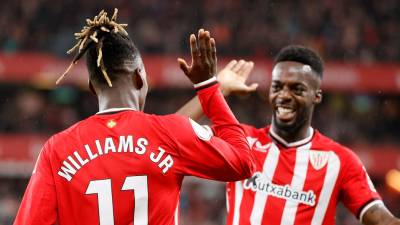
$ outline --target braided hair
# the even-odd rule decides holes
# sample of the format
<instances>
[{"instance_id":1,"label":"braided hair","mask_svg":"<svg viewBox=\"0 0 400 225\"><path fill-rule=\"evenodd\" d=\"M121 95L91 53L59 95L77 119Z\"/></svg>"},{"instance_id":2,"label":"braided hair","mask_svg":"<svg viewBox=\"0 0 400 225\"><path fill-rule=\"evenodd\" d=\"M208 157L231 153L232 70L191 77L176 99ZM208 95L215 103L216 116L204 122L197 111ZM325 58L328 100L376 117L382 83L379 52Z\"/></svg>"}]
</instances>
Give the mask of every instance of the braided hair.
<instances>
[{"instance_id":1,"label":"braided hair","mask_svg":"<svg viewBox=\"0 0 400 225\"><path fill-rule=\"evenodd\" d=\"M64 73L59 78L55 83L58 84L86 52L86 57L87 67L89 72L90 80L112 87L112 81L119 72L124 72L123 64L130 63L135 63L139 56L139 52L134 44L130 39L126 30L127 24L120 24L116 22L118 10L116 8L111 19L107 16L107 12L103 10L91 20L86 18L86 26L84 26L80 32L74 34L78 41L71 49L67 51L67 54L76 53L71 63Z\"/></svg>"}]
</instances>

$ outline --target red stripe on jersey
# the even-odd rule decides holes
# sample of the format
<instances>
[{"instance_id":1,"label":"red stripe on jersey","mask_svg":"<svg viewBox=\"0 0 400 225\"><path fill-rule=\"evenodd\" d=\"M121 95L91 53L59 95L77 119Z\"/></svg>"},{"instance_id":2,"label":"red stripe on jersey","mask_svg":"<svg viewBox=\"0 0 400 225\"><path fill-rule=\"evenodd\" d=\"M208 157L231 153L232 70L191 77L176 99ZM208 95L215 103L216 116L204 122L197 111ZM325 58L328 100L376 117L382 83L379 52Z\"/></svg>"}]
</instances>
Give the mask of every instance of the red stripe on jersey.
<instances>
[{"instance_id":1,"label":"red stripe on jersey","mask_svg":"<svg viewBox=\"0 0 400 225\"><path fill-rule=\"evenodd\" d=\"M235 187L235 183L237 182L230 182L226 184L226 201L227 219L227 224L232 224L233 220L234 213L229 212L234 209L235 194L234 193L236 192Z\"/></svg>"},{"instance_id":2,"label":"red stripe on jersey","mask_svg":"<svg viewBox=\"0 0 400 225\"><path fill-rule=\"evenodd\" d=\"M290 189L285 190L284 197L288 200L286 200L280 223L281 224L290 225L294 224L295 217L298 209L299 205L309 203L309 199L303 199L302 196L306 196L310 193L304 193L304 186L307 174L308 165L309 157L308 159L309 153L309 149L311 144L306 144L306 145L298 147L296 151L295 165L292 171L292 178L290 183L286 183L289 185Z\"/></svg>"},{"instance_id":3,"label":"red stripe on jersey","mask_svg":"<svg viewBox=\"0 0 400 225\"><path fill-rule=\"evenodd\" d=\"M312 190L316 197L314 206L312 206L301 204L298 209L298 213L296 215L295 224L310 224L310 222L317 224L328 224L332 225L335 224L334 217L335 219L336 205L338 201L338 193L340 192L334 189L337 188L337 180L339 173L340 165L340 161L337 155L332 151L326 150L328 151L309 150L309 157L310 160L308 164L307 176L303 191Z\"/></svg>"},{"instance_id":4,"label":"red stripe on jersey","mask_svg":"<svg viewBox=\"0 0 400 225\"><path fill-rule=\"evenodd\" d=\"M328 151L329 157L325 170L324 178L320 178L323 182L322 187L319 191L318 195L317 202L312 219L312 223L318 224L335 225L335 215L336 209L335 211L338 196L339 192L337 182L340 170L341 164L339 157L332 151Z\"/></svg>"},{"instance_id":5,"label":"red stripe on jersey","mask_svg":"<svg viewBox=\"0 0 400 225\"><path fill-rule=\"evenodd\" d=\"M241 225L250 224L248 218L249 218L253 208L255 194L253 191L245 190L244 187L244 183L249 180L233 182L227 183L227 205L228 203L227 209L229 209L227 220L227 224L234 225ZM261 171L264 165L265 160L268 154L264 152L253 151L254 156L255 154L257 168Z\"/></svg>"},{"instance_id":6,"label":"red stripe on jersey","mask_svg":"<svg viewBox=\"0 0 400 225\"><path fill-rule=\"evenodd\" d=\"M280 173L275 172L272 182L273 185L280 185L276 188L283 188L286 184L290 184L292 180L293 176L294 169L296 162L296 156L297 150L294 148L288 149L280 148L279 151L285 151L285 154L280 154L278 164L276 170ZM264 212L263 221L269 221L273 224L279 224L281 220L283 211L284 211L286 200L281 197L272 196L270 195L267 200L267 203Z\"/></svg>"},{"instance_id":7,"label":"red stripe on jersey","mask_svg":"<svg viewBox=\"0 0 400 225\"><path fill-rule=\"evenodd\" d=\"M263 164L262 170L259 172L258 177L254 182L253 189L248 191L254 193L254 204L250 216L250 224L255 225L261 224L264 213L267 200L270 196L268 192L270 187L267 185L272 186L271 181L275 174L278 164L279 160L280 152L278 148L275 144L272 144L268 151L267 156Z\"/></svg>"},{"instance_id":8,"label":"red stripe on jersey","mask_svg":"<svg viewBox=\"0 0 400 225\"><path fill-rule=\"evenodd\" d=\"M243 194L243 196L240 207L240 218L239 216L240 225L244 224L245 225L250 225L250 222L248 218L250 218L254 210L255 204L254 204L256 200L256 192L247 190L245 190ZM270 154L269 150L267 153L257 152L259 151L255 151L253 152L256 158L257 171L262 172L264 167L272 165L274 162L268 164L266 161L269 156L269 161L271 162L271 157L274 157ZM271 172L272 172L271 169L267 169ZM233 225L237 225L234 222Z\"/></svg>"},{"instance_id":9,"label":"red stripe on jersey","mask_svg":"<svg viewBox=\"0 0 400 225\"><path fill-rule=\"evenodd\" d=\"M312 166L310 162L308 164L308 168L306 174L307 174L303 189L304 191L313 190L320 190L318 191L314 191L314 193L317 197L314 206L312 206L304 204L299 204L295 218L295 223L293 224L299 225L303 225L310 224L310 218L312 218L314 214L316 205L317 205L319 199L320 193L321 188L323 184L324 178L326 174L326 165L323 169L317 170Z\"/></svg>"},{"instance_id":10,"label":"red stripe on jersey","mask_svg":"<svg viewBox=\"0 0 400 225\"><path fill-rule=\"evenodd\" d=\"M250 225L250 222L248 218L250 218L252 210L254 206L255 193L252 191L244 191L243 194L243 198L241 202L240 209L239 221L241 221L237 224L244 225ZM233 225L238 225L234 223L233 223ZM235 219L234 222L236 222Z\"/></svg>"}]
</instances>

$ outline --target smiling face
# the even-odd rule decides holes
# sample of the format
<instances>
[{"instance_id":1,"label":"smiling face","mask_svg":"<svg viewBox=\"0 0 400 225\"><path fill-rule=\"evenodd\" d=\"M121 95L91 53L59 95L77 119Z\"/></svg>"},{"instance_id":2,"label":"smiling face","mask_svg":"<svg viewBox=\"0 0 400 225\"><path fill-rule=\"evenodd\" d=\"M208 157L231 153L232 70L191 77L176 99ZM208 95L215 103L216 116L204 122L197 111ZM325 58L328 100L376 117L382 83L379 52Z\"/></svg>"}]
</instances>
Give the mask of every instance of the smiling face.
<instances>
[{"instance_id":1,"label":"smiling face","mask_svg":"<svg viewBox=\"0 0 400 225\"><path fill-rule=\"evenodd\" d=\"M283 61L276 64L272 72L272 79L269 94L269 101L273 109L272 124L275 131L279 132L294 133L308 128L311 124L312 113L315 105L321 102L322 96L320 88L321 79L315 73L310 66L298 62L290 61Z\"/></svg>"}]
</instances>

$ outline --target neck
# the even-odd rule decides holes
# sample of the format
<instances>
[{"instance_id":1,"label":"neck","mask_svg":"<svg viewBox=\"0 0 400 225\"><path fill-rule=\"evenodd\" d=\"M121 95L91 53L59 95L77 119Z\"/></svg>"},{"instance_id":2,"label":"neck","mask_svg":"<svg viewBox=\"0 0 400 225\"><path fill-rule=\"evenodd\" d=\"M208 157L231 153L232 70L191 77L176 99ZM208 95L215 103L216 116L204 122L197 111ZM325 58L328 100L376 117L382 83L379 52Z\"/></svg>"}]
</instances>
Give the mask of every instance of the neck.
<instances>
[{"instance_id":1,"label":"neck","mask_svg":"<svg viewBox=\"0 0 400 225\"><path fill-rule=\"evenodd\" d=\"M116 88L112 88L103 90L98 94L99 110L100 111L101 111L112 108L131 108L138 111L140 110L139 103L139 97L132 92L136 90L128 91Z\"/></svg>"},{"instance_id":2,"label":"neck","mask_svg":"<svg viewBox=\"0 0 400 225\"><path fill-rule=\"evenodd\" d=\"M284 129L278 128L278 127L275 122L272 122L272 126L271 128L274 132L275 133L287 142L290 143L299 141L304 139L310 136L310 129L309 129L311 125L310 123L307 123L297 129Z\"/></svg>"}]
</instances>

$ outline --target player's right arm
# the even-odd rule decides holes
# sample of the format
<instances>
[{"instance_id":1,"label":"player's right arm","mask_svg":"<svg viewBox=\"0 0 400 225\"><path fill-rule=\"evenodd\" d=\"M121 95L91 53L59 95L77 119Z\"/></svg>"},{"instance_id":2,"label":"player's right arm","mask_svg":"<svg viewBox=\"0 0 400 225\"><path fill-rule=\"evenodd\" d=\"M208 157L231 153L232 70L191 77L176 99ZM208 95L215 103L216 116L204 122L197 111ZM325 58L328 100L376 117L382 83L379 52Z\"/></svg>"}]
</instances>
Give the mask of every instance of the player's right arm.
<instances>
[{"instance_id":1,"label":"player's right arm","mask_svg":"<svg viewBox=\"0 0 400 225\"><path fill-rule=\"evenodd\" d=\"M181 157L179 168L183 174L199 176L201 177L226 181L239 180L251 176L255 167L254 160L252 155L243 130L229 108L220 90L215 78L216 68L216 52L215 41L210 36L209 32L201 29L199 32L199 48L197 45L197 41L194 35L190 35L190 42L192 58L192 64L189 66L184 60L180 59L178 61L184 73L192 82L197 90L199 101L204 112L214 124L215 137L212 135L194 121L187 119L181 123L179 134L176 132L175 141Z\"/></svg>"},{"instance_id":2,"label":"player's right arm","mask_svg":"<svg viewBox=\"0 0 400 225\"><path fill-rule=\"evenodd\" d=\"M368 209L365 213L362 219L362 223L365 225L400 225L400 219L393 216L389 210L382 204L377 204Z\"/></svg>"},{"instance_id":3,"label":"player's right arm","mask_svg":"<svg viewBox=\"0 0 400 225\"><path fill-rule=\"evenodd\" d=\"M254 83L250 85L246 85L246 81L252 70L254 66L254 62L242 60L237 61L232 59L217 75L217 79L221 86L220 87L222 92L226 97L232 93L240 94L249 93L255 91L258 85ZM196 121L200 120L203 115L204 115L199 101L198 97L196 96L179 109L176 113L181 115L190 117Z\"/></svg>"},{"instance_id":4,"label":"player's right arm","mask_svg":"<svg viewBox=\"0 0 400 225\"><path fill-rule=\"evenodd\" d=\"M356 215L361 223L367 225L400 225L400 220L392 215L386 207L381 199L360 160L354 153L349 150L348 155L345 161L347 166L344 169L345 173L343 179L342 185L341 186L342 200L345 206L355 215Z\"/></svg>"},{"instance_id":5,"label":"player's right arm","mask_svg":"<svg viewBox=\"0 0 400 225\"><path fill-rule=\"evenodd\" d=\"M50 160L48 154L49 146L47 142L39 154L35 167L26 190L14 223L14 225L52 225L56 224L57 216L57 203L55 186L53 177L51 171Z\"/></svg>"}]
</instances>

